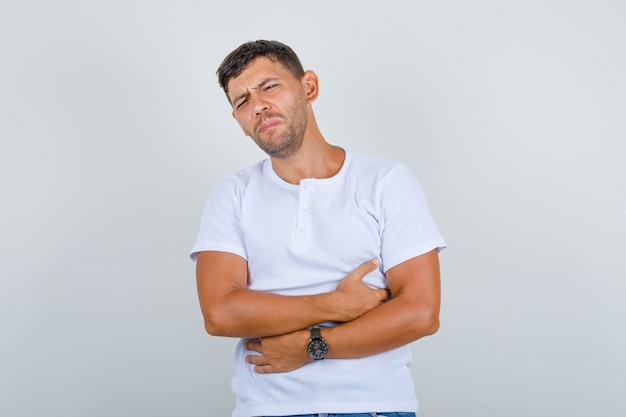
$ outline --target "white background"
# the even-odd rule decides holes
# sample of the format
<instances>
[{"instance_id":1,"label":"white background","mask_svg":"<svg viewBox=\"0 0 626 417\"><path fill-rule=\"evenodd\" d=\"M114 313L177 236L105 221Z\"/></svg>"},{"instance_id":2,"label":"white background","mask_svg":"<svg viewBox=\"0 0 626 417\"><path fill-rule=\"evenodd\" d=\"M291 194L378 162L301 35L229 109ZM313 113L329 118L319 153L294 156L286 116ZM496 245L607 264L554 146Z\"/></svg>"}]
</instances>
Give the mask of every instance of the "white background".
<instances>
[{"instance_id":1,"label":"white background","mask_svg":"<svg viewBox=\"0 0 626 417\"><path fill-rule=\"evenodd\" d=\"M223 57L242 42L262 38L281 40L294 48L307 68L319 73L321 93L315 108L322 131L330 142L358 152L400 160L410 166L421 181L438 224L450 247L441 254L443 287L442 327L439 333L412 345L417 392L422 404L421 416L616 416L626 414L626 307L623 302L626 291L626 47L626 7L623 1L320 1L60 1L4 1L0 7L0 415L10 417L159 416L228 416L234 402L230 388L232 341L205 335L196 295L194 265L188 258L207 193L224 174L247 166L264 156L236 125L214 74Z\"/></svg>"}]
</instances>

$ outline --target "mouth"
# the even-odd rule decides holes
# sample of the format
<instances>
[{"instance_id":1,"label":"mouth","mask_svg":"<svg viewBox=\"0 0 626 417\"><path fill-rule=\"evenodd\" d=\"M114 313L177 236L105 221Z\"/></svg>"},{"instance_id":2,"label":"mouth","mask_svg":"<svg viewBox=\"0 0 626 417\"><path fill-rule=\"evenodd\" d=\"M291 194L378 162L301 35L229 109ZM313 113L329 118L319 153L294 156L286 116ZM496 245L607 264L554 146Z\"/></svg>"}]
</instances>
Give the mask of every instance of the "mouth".
<instances>
[{"instance_id":1,"label":"mouth","mask_svg":"<svg viewBox=\"0 0 626 417\"><path fill-rule=\"evenodd\" d=\"M262 121L261 122L257 128L257 132L259 133L263 133L268 131L275 127L281 123L279 119L275 118L270 118L272 119L266 119Z\"/></svg>"}]
</instances>

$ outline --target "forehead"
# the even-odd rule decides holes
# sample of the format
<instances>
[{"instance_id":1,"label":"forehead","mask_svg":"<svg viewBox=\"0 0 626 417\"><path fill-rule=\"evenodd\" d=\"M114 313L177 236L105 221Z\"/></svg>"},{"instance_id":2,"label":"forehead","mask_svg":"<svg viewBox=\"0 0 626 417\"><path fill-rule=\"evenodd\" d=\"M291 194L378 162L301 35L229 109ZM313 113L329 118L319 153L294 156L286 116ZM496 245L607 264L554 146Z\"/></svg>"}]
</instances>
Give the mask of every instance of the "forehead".
<instances>
[{"instance_id":1,"label":"forehead","mask_svg":"<svg viewBox=\"0 0 626 417\"><path fill-rule=\"evenodd\" d=\"M259 57L254 60L236 77L229 80L228 85L229 96L232 97L243 92L257 87L265 80L270 78L293 81L296 78L281 64L266 57Z\"/></svg>"}]
</instances>

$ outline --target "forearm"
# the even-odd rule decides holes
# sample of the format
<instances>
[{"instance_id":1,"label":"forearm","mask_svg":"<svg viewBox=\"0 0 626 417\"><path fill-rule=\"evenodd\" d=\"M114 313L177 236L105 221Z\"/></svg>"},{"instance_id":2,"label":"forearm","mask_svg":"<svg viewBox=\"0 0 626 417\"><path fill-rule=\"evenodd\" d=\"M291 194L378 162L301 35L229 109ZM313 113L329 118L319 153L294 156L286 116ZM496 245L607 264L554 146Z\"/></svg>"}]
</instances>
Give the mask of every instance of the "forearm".
<instances>
[{"instance_id":1,"label":"forearm","mask_svg":"<svg viewBox=\"0 0 626 417\"><path fill-rule=\"evenodd\" d=\"M416 306L412 300L394 299L367 313L353 321L336 326L323 329L322 334L329 346L328 358L357 358L382 353L410 343L421 338L435 333L439 327L438 309L431 306Z\"/></svg>"},{"instance_id":2,"label":"forearm","mask_svg":"<svg viewBox=\"0 0 626 417\"><path fill-rule=\"evenodd\" d=\"M329 348L327 358L346 359L363 357L385 352L407 344L424 336L434 333L438 327L437 315L432 308L415 308L413 303L411 307L403 299L395 299L370 311L353 321L322 329L321 333ZM256 372L263 373L288 372L314 360L309 357L306 349L310 336L310 331L306 329L273 337L263 338L257 341L247 341L245 348L259 353L247 356L246 360L255 367ZM415 314L407 315L407 308L411 308Z\"/></svg>"},{"instance_id":3,"label":"forearm","mask_svg":"<svg viewBox=\"0 0 626 417\"><path fill-rule=\"evenodd\" d=\"M222 336L252 338L265 337L283 334L306 328L314 324L329 321L338 321L339 300L335 293L329 293L307 296L286 296L244 289L238 289L230 292L223 298L204 310L205 327L208 333L217 336Z\"/></svg>"},{"instance_id":4,"label":"forearm","mask_svg":"<svg viewBox=\"0 0 626 417\"><path fill-rule=\"evenodd\" d=\"M242 258L233 254L218 252L202 252L198 255L197 268L197 281L199 298L207 332L213 335L222 336L253 338L273 336L289 333L306 328L314 324L329 321L344 322L352 320L384 302L388 296L386 290L369 288L362 280L365 275L375 269L378 264L378 260L366 261L343 278L334 291L315 295L287 296L247 289L247 262Z\"/></svg>"}]
</instances>

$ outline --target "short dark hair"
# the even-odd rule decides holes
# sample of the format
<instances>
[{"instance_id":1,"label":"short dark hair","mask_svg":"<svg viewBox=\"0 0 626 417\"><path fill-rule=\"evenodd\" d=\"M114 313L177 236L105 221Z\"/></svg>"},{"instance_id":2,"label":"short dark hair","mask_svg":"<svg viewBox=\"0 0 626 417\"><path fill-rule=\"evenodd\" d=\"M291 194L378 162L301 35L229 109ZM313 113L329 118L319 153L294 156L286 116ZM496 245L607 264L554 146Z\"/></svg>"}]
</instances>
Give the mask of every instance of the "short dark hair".
<instances>
[{"instance_id":1,"label":"short dark hair","mask_svg":"<svg viewBox=\"0 0 626 417\"><path fill-rule=\"evenodd\" d=\"M228 93L228 84L231 79L236 77L249 66L252 61L259 57L266 57L275 62L279 63L295 77L300 79L304 73L303 67L298 57L290 47L278 41L266 40L256 40L247 42L241 45L230 53L223 61L216 72L221 87L227 95Z\"/></svg>"}]
</instances>

